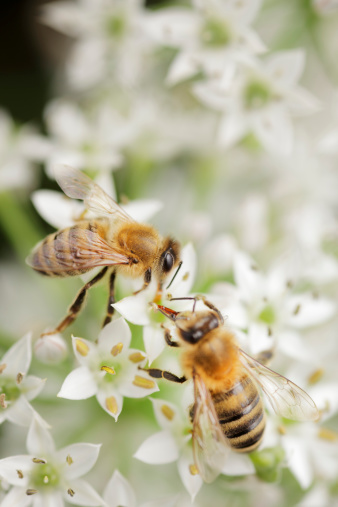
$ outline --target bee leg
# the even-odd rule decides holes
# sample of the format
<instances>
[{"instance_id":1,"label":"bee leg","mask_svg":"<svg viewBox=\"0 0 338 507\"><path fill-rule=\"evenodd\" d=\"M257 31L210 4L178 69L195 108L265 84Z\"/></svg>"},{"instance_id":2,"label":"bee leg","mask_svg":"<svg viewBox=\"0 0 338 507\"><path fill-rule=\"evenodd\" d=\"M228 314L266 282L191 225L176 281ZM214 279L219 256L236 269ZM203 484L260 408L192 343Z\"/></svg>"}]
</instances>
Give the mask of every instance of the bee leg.
<instances>
[{"instance_id":1,"label":"bee leg","mask_svg":"<svg viewBox=\"0 0 338 507\"><path fill-rule=\"evenodd\" d=\"M116 274L115 270L111 273L109 283L109 296L107 308L107 313L102 326L103 327L109 323L111 322L113 314L114 314L114 307L112 306L115 302L115 280Z\"/></svg>"},{"instance_id":2,"label":"bee leg","mask_svg":"<svg viewBox=\"0 0 338 507\"><path fill-rule=\"evenodd\" d=\"M59 324L54 330L41 334L41 337L54 334L59 333L63 331L74 321L81 310L88 290L95 284L103 278L107 271L108 267L106 266L92 279L85 284L79 292L74 301L70 307L66 316Z\"/></svg>"},{"instance_id":3,"label":"bee leg","mask_svg":"<svg viewBox=\"0 0 338 507\"><path fill-rule=\"evenodd\" d=\"M172 340L170 330L162 325L161 327L164 329L164 337L166 342L168 346L173 347L178 347L180 346L178 342Z\"/></svg>"},{"instance_id":4,"label":"bee leg","mask_svg":"<svg viewBox=\"0 0 338 507\"><path fill-rule=\"evenodd\" d=\"M163 378L170 381L177 383L184 383L187 379L185 376L179 377L167 371L155 368L148 368L150 369L142 368L138 368L140 369L147 372L151 377L159 379L159 378Z\"/></svg>"},{"instance_id":5,"label":"bee leg","mask_svg":"<svg viewBox=\"0 0 338 507\"><path fill-rule=\"evenodd\" d=\"M196 296L196 299L198 299L202 300L205 305L212 310L216 312L219 318L221 323L224 324L224 320L223 316L217 307L215 306L202 295L198 296Z\"/></svg>"},{"instance_id":6,"label":"bee leg","mask_svg":"<svg viewBox=\"0 0 338 507\"><path fill-rule=\"evenodd\" d=\"M142 287L142 288L137 291L134 292L133 295L136 295L141 292L147 288L151 281L152 276L152 272L151 268L148 268L145 273L144 278L144 283Z\"/></svg>"}]
</instances>

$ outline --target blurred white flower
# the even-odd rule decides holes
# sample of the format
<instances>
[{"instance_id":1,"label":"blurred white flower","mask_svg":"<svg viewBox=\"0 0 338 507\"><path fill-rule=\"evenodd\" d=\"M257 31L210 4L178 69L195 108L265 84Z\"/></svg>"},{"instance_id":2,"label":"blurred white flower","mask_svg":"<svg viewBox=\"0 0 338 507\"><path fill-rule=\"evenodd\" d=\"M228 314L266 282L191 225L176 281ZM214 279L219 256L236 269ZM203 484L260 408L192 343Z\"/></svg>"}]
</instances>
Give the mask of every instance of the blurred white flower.
<instances>
[{"instance_id":1,"label":"blurred white flower","mask_svg":"<svg viewBox=\"0 0 338 507\"><path fill-rule=\"evenodd\" d=\"M303 50L293 50L273 54L263 60L251 59L241 64L232 80L224 85L220 80L214 79L205 82L195 83L194 88L195 95L208 106L225 112L219 127L218 138L220 145L227 147L232 146L248 134L254 134L258 140L266 150L278 154L291 154L293 139L293 125L291 119L291 114L306 114L315 112L318 108L318 102L309 92L297 85L304 68L305 56Z\"/></svg>"},{"instance_id":2,"label":"blurred white flower","mask_svg":"<svg viewBox=\"0 0 338 507\"><path fill-rule=\"evenodd\" d=\"M141 351L130 348L131 334L129 327L122 317L105 326L100 333L96 343L80 338L73 337L73 349L80 366L71 372L64 381L58 396L74 400L86 399L95 395L102 408L117 421L122 409L124 396L134 398L143 397L158 391L157 384L138 368L146 363L146 355Z\"/></svg>"},{"instance_id":3,"label":"blurred white flower","mask_svg":"<svg viewBox=\"0 0 338 507\"><path fill-rule=\"evenodd\" d=\"M313 5L315 9L319 14L328 15L338 10L338 0L312 0Z\"/></svg>"},{"instance_id":4,"label":"blurred white flower","mask_svg":"<svg viewBox=\"0 0 338 507\"><path fill-rule=\"evenodd\" d=\"M13 486L1 503L2 507L11 507L15 506L26 507L30 506L37 507L55 506L64 507L65 501L76 505L91 506L103 506L103 500L87 482L80 478L93 467L98 457L100 445L81 443L72 444L57 451L53 440L47 429L34 418L29 429L26 446L29 454L9 457L0 460L0 476Z\"/></svg>"},{"instance_id":5,"label":"blurred white flower","mask_svg":"<svg viewBox=\"0 0 338 507\"><path fill-rule=\"evenodd\" d=\"M261 6L261 0L247 0L240 2L233 0L193 0L194 10L176 7L162 9L148 16L146 20L146 27L148 35L155 41L163 45L180 49L171 65L167 78L168 84L175 84L202 71L209 77L219 76L226 80L233 74L238 59L244 56L264 51L265 47L257 35L250 27Z\"/></svg>"},{"instance_id":6,"label":"blurred white flower","mask_svg":"<svg viewBox=\"0 0 338 507\"><path fill-rule=\"evenodd\" d=\"M144 326L143 331L143 337L146 353L150 364L157 358L166 346L163 334L163 330L151 305L155 299L157 303L174 308L178 305L176 301L171 301L171 298L188 296L193 285L196 272L197 263L196 254L192 244L187 244L181 251L182 266L169 289L164 289L159 303L157 291L157 284L155 280L150 284L148 288L135 295L126 297L113 305L116 310L126 319L132 323ZM169 327L175 327L166 322L165 325ZM168 279L167 283L171 282ZM190 300L187 305L190 305Z\"/></svg>"},{"instance_id":7,"label":"blurred white flower","mask_svg":"<svg viewBox=\"0 0 338 507\"><path fill-rule=\"evenodd\" d=\"M26 188L31 186L36 180L33 163L44 159L48 151L48 144L47 140L42 138L31 126L27 125L20 126L15 124L13 120L4 110L0 110L0 191L10 188Z\"/></svg>"},{"instance_id":8,"label":"blurred white flower","mask_svg":"<svg viewBox=\"0 0 338 507\"><path fill-rule=\"evenodd\" d=\"M218 304L222 309L222 313L227 316L227 324L245 332L237 336L244 341L253 355L265 350L271 350L276 347L284 353L299 360L313 361L315 353L305 346L298 331L324 323L334 315L336 307L333 301L324 297L317 297L308 292L299 293L292 291L292 281L288 277L288 272L285 265L281 264L275 266L264 276L258 269L254 261L246 254L240 251L235 254L234 261L234 272L235 286L228 284L219 284L214 287L214 292L219 297ZM224 299L222 305L222 294Z\"/></svg>"},{"instance_id":9,"label":"blurred white flower","mask_svg":"<svg viewBox=\"0 0 338 507\"><path fill-rule=\"evenodd\" d=\"M42 10L42 19L44 23L70 36L75 39L66 67L66 72L70 85L76 89L83 90L102 83L107 77L129 86L135 84L144 69L145 55L147 53L149 44L142 30L143 19L146 14L141 0L116 0L112 2L108 0L77 0L77 2L64 1L45 5Z\"/></svg>"},{"instance_id":10,"label":"blurred white flower","mask_svg":"<svg viewBox=\"0 0 338 507\"><path fill-rule=\"evenodd\" d=\"M41 379L35 376L27 375L31 362L32 357L31 344L31 334L29 333L13 345L0 360L0 423L6 420L22 426L28 426L31 422L35 412L29 402L38 396L44 386L46 379Z\"/></svg>"},{"instance_id":11,"label":"blurred white flower","mask_svg":"<svg viewBox=\"0 0 338 507\"><path fill-rule=\"evenodd\" d=\"M34 352L36 357L42 362L48 364L57 364L65 359L68 354L68 349L67 345L65 341L60 334L55 334L51 335L48 335L41 337L35 342L34 347Z\"/></svg>"}]
</instances>

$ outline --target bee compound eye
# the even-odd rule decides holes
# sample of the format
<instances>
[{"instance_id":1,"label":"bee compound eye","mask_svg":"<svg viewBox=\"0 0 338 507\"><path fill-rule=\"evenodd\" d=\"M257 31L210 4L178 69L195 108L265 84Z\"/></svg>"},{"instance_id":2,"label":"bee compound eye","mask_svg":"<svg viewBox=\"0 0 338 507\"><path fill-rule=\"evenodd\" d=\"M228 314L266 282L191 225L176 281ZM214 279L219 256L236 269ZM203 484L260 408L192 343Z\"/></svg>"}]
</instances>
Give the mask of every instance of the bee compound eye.
<instances>
[{"instance_id":1,"label":"bee compound eye","mask_svg":"<svg viewBox=\"0 0 338 507\"><path fill-rule=\"evenodd\" d=\"M172 268L174 263L174 259L172 254L170 252L166 252L163 262L163 269L165 272L169 272Z\"/></svg>"}]
</instances>

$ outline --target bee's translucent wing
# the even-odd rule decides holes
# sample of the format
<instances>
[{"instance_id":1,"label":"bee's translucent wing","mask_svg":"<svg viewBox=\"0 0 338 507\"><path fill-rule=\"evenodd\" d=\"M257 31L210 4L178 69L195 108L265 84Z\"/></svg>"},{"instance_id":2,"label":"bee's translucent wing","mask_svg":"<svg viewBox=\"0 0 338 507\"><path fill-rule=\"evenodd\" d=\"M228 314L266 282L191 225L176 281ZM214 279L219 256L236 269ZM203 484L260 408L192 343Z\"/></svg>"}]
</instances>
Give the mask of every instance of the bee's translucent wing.
<instances>
[{"instance_id":1,"label":"bee's translucent wing","mask_svg":"<svg viewBox=\"0 0 338 507\"><path fill-rule=\"evenodd\" d=\"M221 428L210 393L206 387L202 379L196 374L194 377L194 398L195 398L193 422L193 450L196 467L202 478L206 482L212 482L221 472L225 464L229 449L226 438Z\"/></svg>"},{"instance_id":2,"label":"bee's translucent wing","mask_svg":"<svg viewBox=\"0 0 338 507\"><path fill-rule=\"evenodd\" d=\"M312 398L303 390L285 377L275 372L254 359L242 350L240 350L240 358L242 363L248 371L257 381L268 398L276 414L292 420L303 421L317 420L319 416L318 410Z\"/></svg>"},{"instance_id":3,"label":"bee's translucent wing","mask_svg":"<svg viewBox=\"0 0 338 507\"><path fill-rule=\"evenodd\" d=\"M74 272L81 270L88 270L100 266L110 266L130 263L128 257L112 248L98 233L86 229L78 228L71 228L71 238L67 229L58 233L53 241L43 241L38 244L25 261L36 270L48 273L63 273L71 275Z\"/></svg>"},{"instance_id":4,"label":"bee's translucent wing","mask_svg":"<svg viewBox=\"0 0 338 507\"><path fill-rule=\"evenodd\" d=\"M86 175L79 170L66 165L58 164L54 169L55 178L57 182L67 196L73 198L83 200L86 208L92 211L99 216L103 215L108 217L131 222L135 221L98 185Z\"/></svg>"}]
</instances>

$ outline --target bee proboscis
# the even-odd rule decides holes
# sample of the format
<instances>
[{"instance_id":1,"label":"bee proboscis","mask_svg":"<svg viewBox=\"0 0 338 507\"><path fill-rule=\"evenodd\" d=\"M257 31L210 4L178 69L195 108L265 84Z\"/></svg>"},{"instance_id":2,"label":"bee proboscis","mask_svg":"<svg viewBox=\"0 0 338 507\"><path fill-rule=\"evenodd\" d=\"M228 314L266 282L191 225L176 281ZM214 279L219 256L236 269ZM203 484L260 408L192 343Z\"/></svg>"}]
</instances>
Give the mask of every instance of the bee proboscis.
<instances>
[{"instance_id":1,"label":"bee proboscis","mask_svg":"<svg viewBox=\"0 0 338 507\"><path fill-rule=\"evenodd\" d=\"M168 345L182 347L181 363L184 376L178 377L169 372L154 368L147 369L150 376L169 380L180 383L192 378L194 385L194 403L190 412L193 424L193 446L195 465L205 482L211 482L222 472L229 449L239 452L250 452L258 448L262 440L266 422L262 393L263 391L277 414L286 418L301 421L317 420L319 416L318 409L310 396L294 383L245 353L239 346L233 333L225 327L222 315L214 305L201 296L208 310L200 311L189 311L177 312L169 308L158 305L158 309L175 324L179 341L173 341L169 330L165 328L165 338Z\"/></svg>"},{"instance_id":2,"label":"bee proboscis","mask_svg":"<svg viewBox=\"0 0 338 507\"><path fill-rule=\"evenodd\" d=\"M27 259L27 263L35 270L49 277L67 277L81 275L97 267L104 267L101 271L81 289L62 322L52 331L43 334L51 334L63 331L76 317L82 307L88 289L110 272L110 291L105 324L110 321L114 310L111 304L115 302L114 291L115 274L120 273L133 278L143 275L144 279L142 290L148 286L154 274L161 290L164 280L175 267L180 265L180 248L178 242L169 237L162 238L153 226L139 223L129 216L104 190L81 171L65 165L59 165L55 167L56 180L66 195L71 198L83 200L86 210L90 211L93 218L81 219L72 226L55 232L49 235L35 247Z\"/></svg>"}]
</instances>

